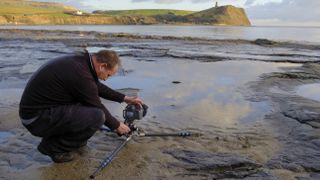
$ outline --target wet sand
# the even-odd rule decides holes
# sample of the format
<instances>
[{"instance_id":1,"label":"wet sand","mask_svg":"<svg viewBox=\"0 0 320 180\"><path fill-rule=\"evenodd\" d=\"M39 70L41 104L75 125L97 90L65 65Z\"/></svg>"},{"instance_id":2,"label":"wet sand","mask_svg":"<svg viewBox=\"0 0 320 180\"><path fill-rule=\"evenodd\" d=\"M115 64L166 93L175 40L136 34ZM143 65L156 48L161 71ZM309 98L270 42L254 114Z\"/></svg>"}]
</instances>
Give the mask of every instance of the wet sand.
<instances>
[{"instance_id":1,"label":"wet sand","mask_svg":"<svg viewBox=\"0 0 320 180\"><path fill-rule=\"evenodd\" d=\"M12 30L0 30L0 158L0 179L87 179L99 164L124 139L112 134L98 131L89 141L86 147L74 153L77 157L75 161L63 164L53 164L48 157L40 154L35 148L41 139L33 136L22 127L18 117L18 106L21 94L26 83L34 71L49 59L70 53L85 48L92 52L103 48L116 50L124 62L119 74L104 83L127 94L139 94L150 107L149 114L137 124L146 132L166 132L171 133L185 129L203 136L184 138L134 138L120 153L110 166L103 170L95 179L223 179L227 178L250 179L320 179L320 102L311 95L311 87L318 87L320 75L320 46L261 40L254 41L236 40L212 40L189 38L146 36L138 36L126 34L108 34L92 32L83 32ZM120 118L124 105L103 101L113 114Z\"/></svg>"}]
</instances>

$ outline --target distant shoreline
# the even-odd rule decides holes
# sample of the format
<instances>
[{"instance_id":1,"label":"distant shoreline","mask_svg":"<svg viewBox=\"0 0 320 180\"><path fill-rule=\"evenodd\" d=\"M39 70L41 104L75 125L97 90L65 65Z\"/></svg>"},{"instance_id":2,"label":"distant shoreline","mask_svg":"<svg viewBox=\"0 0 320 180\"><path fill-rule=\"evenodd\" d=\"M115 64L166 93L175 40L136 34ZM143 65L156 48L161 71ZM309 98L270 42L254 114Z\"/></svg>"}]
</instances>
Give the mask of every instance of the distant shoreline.
<instances>
[{"instance_id":1,"label":"distant shoreline","mask_svg":"<svg viewBox=\"0 0 320 180\"><path fill-rule=\"evenodd\" d=\"M226 25L222 25L216 24L216 25L196 24L191 24L183 23L185 24L180 23L182 24L144 24L146 25L140 24L78 24L78 26L89 26L93 25L100 26L199 26L216 27L214 26L223 27L246 27L251 28L249 27L258 28L320 28L320 26L301 26L281 25L258 25L244 26ZM0 24L0 28L3 27L11 27L34 26L77 26L77 24Z\"/></svg>"},{"instance_id":2,"label":"distant shoreline","mask_svg":"<svg viewBox=\"0 0 320 180\"><path fill-rule=\"evenodd\" d=\"M109 26L116 25L121 26L119 25L128 26L132 25L139 26L148 26L157 25L162 26L160 25L167 26L214 26L231 27L245 27L247 26L228 25L224 24L216 24L212 25L204 24L200 24L184 23L166 24L160 24L162 23L156 24L120 24L116 23L112 24L26 24L20 23L22 24L15 24L10 23L6 24L0 24L0 28L2 26L57 26L61 25L70 26L77 25L81 26L92 25L99 25L106 26L111 25Z\"/></svg>"},{"instance_id":3,"label":"distant shoreline","mask_svg":"<svg viewBox=\"0 0 320 180\"><path fill-rule=\"evenodd\" d=\"M251 44L269 47L269 48L274 47L302 48L311 49L320 49L320 45L316 44L305 44L297 42L276 41L265 39L246 40L244 39L210 39L194 37L187 37L189 36L182 37L170 36L148 35L143 35L128 33L108 33L93 31L85 31L75 30L71 31L67 30L47 30L25 29L0 29L0 36L2 32L9 35L5 36L2 36L3 39L7 38L8 39L17 39L16 35L21 35L21 39L36 39L38 38L42 40L53 40L56 38L61 39L69 39L63 36L69 36L69 38L77 38L77 36L91 36L97 39L103 40L112 38L127 40L125 39L136 40L156 40L154 41L160 40L181 41L185 41L189 42L189 41L201 43L228 43L247 44ZM290 63L302 63L298 61L294 61ZM15 38L9 36L13 33ZM36 35L41 35L41 38Z\"/></svg>"},{"instance_id":4,"label":"distant shoreline","mask_svg":"<svg viewBox=\"0 0 320 180\"><path fill-rule=\"evenodd\" d=\"M234 26L207 26L203 25L199 26L194 25L188 26L166 25L152 25L148 26L140 25L7 25L3 26L0 26L0 29L34 30L63 31L77 31L103 33L124 34L128 36L141 36L156 37L157 40L160 37L171 37L171 39L189 39L214 40L238 40L253 41L257 39L266 39L277 42L282 43L309 45L320 45L320 41L316 41L317 39L312 38L320 35L317 28L304 28L300 27L296 28L292 27L272 27L254 26L250 27ZM311 36L302 36L305 34L309 34Z\"/></svg>"}]
</instances>

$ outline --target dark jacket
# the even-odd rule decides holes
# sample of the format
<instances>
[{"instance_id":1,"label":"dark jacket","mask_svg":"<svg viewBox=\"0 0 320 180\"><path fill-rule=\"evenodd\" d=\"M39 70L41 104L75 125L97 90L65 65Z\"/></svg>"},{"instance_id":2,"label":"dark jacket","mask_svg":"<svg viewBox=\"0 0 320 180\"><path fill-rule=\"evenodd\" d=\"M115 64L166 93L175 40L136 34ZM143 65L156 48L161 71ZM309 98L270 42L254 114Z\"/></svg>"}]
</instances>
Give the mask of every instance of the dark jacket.
<instances>
[{"instance_id":1,"label":"dark jacket","mask_svg":"<svg viewBox=\"0 0 320 180\"><path fill-rule=\"evenodd\" d=\"M100 97L113 101L119 102L119 103L123 102L125 95L113 90L100 82L94 69L91 65L89 54L86 52L70 56L66 56L51 60L45 64L33 74L24 90L20 104L19 114L22 119L30 119L36 117L41 110L58 106L75 104L79 103L85 106L97 107L104 111L106 120L104 124L112 129L118 128L120 124L119 121L114 118L101 102Z\"/></svg>"}]
</instances>

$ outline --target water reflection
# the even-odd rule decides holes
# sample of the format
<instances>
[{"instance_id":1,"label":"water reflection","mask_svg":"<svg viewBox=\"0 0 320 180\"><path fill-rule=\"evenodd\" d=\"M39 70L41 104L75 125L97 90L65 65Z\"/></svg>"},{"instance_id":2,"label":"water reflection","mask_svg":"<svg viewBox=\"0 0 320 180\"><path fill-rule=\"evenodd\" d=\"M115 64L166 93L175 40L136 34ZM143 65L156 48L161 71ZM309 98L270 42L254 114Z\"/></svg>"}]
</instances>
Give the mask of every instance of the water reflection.
<instances>
[{"instance_id":1,"label":"water reflection","mask_svg":"<svg viewBox=\"0 0 320 180\"><path fill-rule=\"evenodd\" d=\"M10 136L13 136L13 134L9 132L4 131L0 131L0 144L2 144L6 142Z\"/></svg>"},{"instance_id":2,"label":"water reflection","mask_svg":"<svg viewBox=\"0 0 320 180\"><path fill-rule=\"evenodd\" d=\"M205 128L209 125L224 127L234 126L240 123L244 125L253 123L262 118L271 108L264 103L254 103L246 101L243 96L239 91L240 88L250 81L256 80L260 74L269 72L280 71L279 67L292 66L287 64L244 61L234 61L210 63L203 63L196 61L191 61L163 59L156 62L151 62L137 61L133 58L127 57L123 57L123 68L133 70L133 72L126 76L119 76L112 78L106 83L111 86L118 89L127 88L134 88L141 89L140 95L150 107L151 116L155 116L157 121L163 125L177 128L190 127ZM120 108L115 105L109 105L116 112L121 112ZM172 81L180 81L180 84L173 84Z\"/></svg>"},{"instance_id":3,"label":"water reflection","mask_svg":"<svg viewBox=\"0 0 320 180\"><path fill-rule=\"evenodd\" d=\"M20 98L22 94L23 90L22 88L7 88L3 89L0 89L0 102L1 108L8 107L12 106L17 105L19 104Z\"/></svg>"},{"instance_id":4,"label":"water reflection","mask_svg":"<svg viewBox=\"0 0 320 180\"><path fill-rule=\"evenodd\" d=\"M250 124L262 118L270 109L268 105L261 103L254 103L246 101L243 96L238 90L246 83L257 79L260 74L269 72L280 71L279 67L293 66L288 64L245 61L226 61L206 63L194 60L192 61L181 58L179 59L167 57L152 58L156 61L139 61L141 57L122 56L124 70L130 73L113 77L105 83L117 89L134 88L140 90L139 94L146 102L150 107L150 116L157 117L154 119L163 125L183 128L187 126L191 127L204 128L209 125L222 126L220 127L233 126L239 124ZM3 104L17 106L26 81L14 81L8 80L0 82L1 94L0 99ZM31 73L45 61L35 61L38 63L28 63L18 66L16 70L19 74ZM121 119L122 113L123 105L107 103L107 107ZM92 52L100 50L101 48L90 47L88 51ZM173 84L172 81L177 81L182 82L179 84ZM15 74L9 71L8 75L12 76Z\"/></svg>"},{"instance_id":5,"label":"water reflection","mask_svg":"<svg viewBox=\"0 0 320 180\"><path fill-rule=\"evenodd\" d=\"M297 93L298 95L311 99L318 101L320 101L320 95L319 93L320 85L318 82L317 84L313 84L303 85L299 87L298 86Z\"/></svg>"}]
</instances>

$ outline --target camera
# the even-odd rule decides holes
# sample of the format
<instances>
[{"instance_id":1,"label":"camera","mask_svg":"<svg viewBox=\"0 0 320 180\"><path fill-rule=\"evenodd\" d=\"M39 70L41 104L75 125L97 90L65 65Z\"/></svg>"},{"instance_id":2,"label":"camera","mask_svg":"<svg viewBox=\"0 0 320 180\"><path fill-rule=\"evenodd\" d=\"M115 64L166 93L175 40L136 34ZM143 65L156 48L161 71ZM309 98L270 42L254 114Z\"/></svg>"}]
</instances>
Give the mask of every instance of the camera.
<instances>
[{"instance_id":1,"label":"camera","mask_svg":"<svg viewBox=\"0 0 320 180\"><path fill-rule=\"evenodd\" d=\"M148 106L144 104L142 105L142 109L140 106L132 104L128 104L124 110L123 111L123 118L125 119L125 123L130 124L135 120L139 120L143 118L146 114L147 112Z\"/></svg>"}]
</instances>

